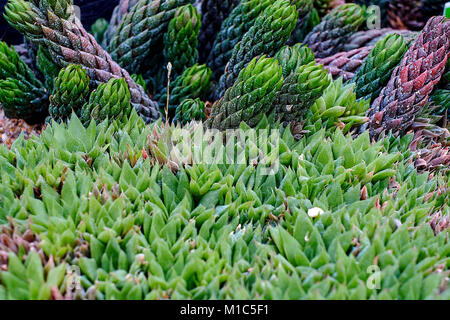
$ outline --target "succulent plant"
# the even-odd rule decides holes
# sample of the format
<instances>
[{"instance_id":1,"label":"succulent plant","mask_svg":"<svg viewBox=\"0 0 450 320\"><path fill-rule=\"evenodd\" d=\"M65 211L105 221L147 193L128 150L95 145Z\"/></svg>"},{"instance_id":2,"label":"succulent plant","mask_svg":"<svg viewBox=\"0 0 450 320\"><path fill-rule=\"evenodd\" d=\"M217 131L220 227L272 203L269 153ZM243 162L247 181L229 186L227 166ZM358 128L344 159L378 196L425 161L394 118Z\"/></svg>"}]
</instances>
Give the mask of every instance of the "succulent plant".
<instances>
[{"instance_id":1,"label":"succulent plant","mask_svg":"<svg viewBox=\"0 0 450 320\"><path fill-rule=\"evenodd\" d=\"M20 57L13 47L10 48L6 43L0 41L0 101L7 117L14 118L20 118L30 122L38 122L45 116L48 105L48 95L44 86L36 77L30 68Z\"/></svg>"},{"instance_id":2,"label":"succulent plant","mask_svg":"<svg viewBox=\"0 0 450 320\"><path fill-rule=\"evenodd\" d=\"M317 63L324 65L324 66L333 77L335 79L342 77L343 81L347 81L353 79L360 68L371 51L372 47L362 47L346 52L342 52L326 58L320 59L316 59Z\"/></svg>"},{"instance_id":3,"label":"succulent plant","mask_svg":"<svg viewBox=\"0 0 450 320\"><path fill-rule=\"evenodd\" d=\"M0 222L6 225L10 219L22 229L18 232L2 232L0 239L0 283L0 299L38 298L47 299L254 299L448 299L450 291L446 284L447 273L445 269L449 222L444 167L449 151L441 147L418 154L408 148L413 140L412 134L401 137L386 136L382 141L371 143L368 131L356 137L322 129L299 140L294 139L289 128L273 127L264 116L256 127L263 129L277 128L280 137L273 142L241 143L244 155L242 163L209 164L193 162L194 157L181 161L172 149L187 142L179 139L179 127L159 121L149 126L134 111L125 121L110 120L84 128L74 115L69 123L48 125L40 138L23 140L10 149L0 146L0 161L8 171L0 176ZM265 146L277 151L278 170L272 175L261 174L264 163L253 161L251 154ZM367 287L367 269L375 260L380 268L380 287L372 290ZM201 123L192 122L183 127L192 139L203 128ZM434 174L416 172L415 161L422 171L424 160ZM37 254L32 250L13 249L16 242L36 249ZM75 275L70 271L79 271L79 281L71 288ZM241 124L242 132L250 136L250 127ZM208 138L201 146L204 152L210 146ZM254 280L242 283L243 273Z\"/></svg>"},{"instance_id":4,"label":"succulent plant","mask_svg":"<svg viewBox=\"0 0 450 320\"><path fill-rule=\"evenodd\" d=\"M323 91L327 88L331 81L330 77L324 69L322 65L318 65L314 61L300 66L285 78L283 85L277 95L274 105L275 116L283 122L288 122L301 119L306 113L314 102L322 95Z\"/></svg>"},{"instance_id":5,"label":"succulent plant","mask_svg":"<svg viewBox=\"0 0 450 320\"><path fill-rule=\"evenodd\" d=\"M215 39L221 28L223 22L229 15L235 7L239 5L240 0L204 0L201 4L201 29L199 35L199 44L200 62L205 63L213 47Z\"/></svg>"},{"instance_id":6,"label":"succulent plant","mask_svg":"<svg viewBox=\"0 0 450 320\"><path fill-rule=\"evenodd\" d=\"M56 267L52 262L44 266L38 253L33 251L25 257L26 259L23 263L18 256L12 253L9 254L9 264L11 267L8 271L2 273L2 281L8 291L8 298L12 300L49 300L51 297L51 288L61 286L65 277L66 267L64 263Z\"/></svg>"},{"instance_id":7,"label":"succulent plant","mask_svg":"<svg viewBox=\"0 0 450 320\"><path fill-rule=\"evenodd\" d=\"M85 68L89 77L96 85L106 82L112 78L125 78L130 89L132 105L147 122L153 121L160 117L159 109L156 103L150 99L143 89L133 81L126 70L121 68L82 26L79 20L75 18L73 11L72 0L55 0L51 2L47 1L38 6L34 2L22 0L9 0L5 10L5 19L15 28L33 42L44 46L50 53L53 60L60 68L71 64L79 64Z\"/></svg>"},{"instance_id":8,"label":"succulent plant","mask_svg":"<svg viewBox=\"0 0 450 320\"><path fill-rule=\"evenodd\" d=\"M315 123L318 121L322 124L320 125L329 128L333 126L338 126L345 132L349 131L352 127L361 125L367 122L368 118L365 117L365 113L369 107L369 101L365 100L361 100L357 101L355 92L354 91L354 84L343 85L342 77L337 80L332 82L325 90L323 94L310 108L311 114L310 122Z\"/></svg>"},{"instance_id":9,"label":"succulent plant","mask_svg":"<svg viewBox=\"0 0 450 320\"><path fill-rule=\"evenodd\" d=\"M193 120L200 121L205 119L205 103L198 98L194 99L186 99L177 106L176 110L176 114L173 122L180 122L181 124L185 124Z\"/></svg>"},{"instance_id":10,"label":"succulent plant","mask_svg":"<svg viewBox=\"0 0 450 320\"><path fill-rule=\"evenodd\" d=\"M38 80L33 72L27 64L21 59L19 55L16 51L14 47L10 47L4 42L0 41L0 79L12 78L16 78L20 81L28 84L37 88L42 87L42 83Z\"/></svg>"},{"instance_id":11,"label":"succulent plant","mask_svg":"<svg viewBox=\"0 0 450 320\"><path fill-rule=\"evenodd\" d=\"M29 39L15 50L0 42L0 118L5 114L40 123L32 127L19 120L0 119L0 299L76 299L270 300L343 299L450 300L448 260L450 221L448 182L450 176L449 85L450 20L440 16L431 18L421 33L387 28L389 22L420 29L430 15L440 14L441 0L359 0L343 6L343 0L202 0L120 0L107 27L104 20L94 25L90 36L73 13L72 0L9 0L4 16ZM359 21L372 16L363 8L373 4L381 7L383 30L367 30ZM381 280L373 290L368 284L374 264ZM128 71L115 62L104 48L113 48L113 54ZM167 119L156 120L168 103ZM217 91L220 98L213 104L206 100ZM48 111L52 120L41 126ZM202 11L202 26L199 31L200 18L195 8ZM312 41L303 45L307 32ZM219 75L225 75L216 88ZM203 63L210 49L210 59Z\"/></svg>"},{"instance_id":12,"label":"succulent plant","mask_svg":"<svg viewBox=\"0 0 450 320\"><path fill-rule=\"evenodd\" d=\"M69 65L61 70L55 79L53 93L50 97L50 102L49 113L52 118L57 119L62 119L64 120L70 117L71 113L74 112L79 116L82 108L89 96L89 78L85 70L80 65Z\"/></svg>"},{"instance_id":13,"label":"succulent plant","mask_svg":"<svg viewBox=\"0 0 450 320\"><path fill-rule=\"evenodd\" d=\"M297 44L293 46L285 46L278 51L274 57L276 59L277 59L283 71L283 76L286 78L292 73L296 72L297 69L303 65L307 64L314 61L314 55L311 50L307 47L301 44Z\"/></svg>"},{"instance_id":14,"label":"succulent plant","mask_svg":"<svg viewBox=\"0 0 450 320\"><path fill-rule=\"evenodd\" d=\"M112 79L105 83L100 85L96 90L92 92L87 103L82 107L81 116L82 121L87 124L92 120L100 122L106 119L107 117L113 119L124 119L130 115L132 108L130 102L131 95L126 82L124 79Z\"/></svg>"},{"instance_id":15,"label":"succulent plant","mask_svg":"<svg viewBox=\"0 0 450 320\"><path fill-rule=\"evenodd\" d=\"M255 126L261 119L264 114L269 111L276 98L276 94L283 84L283 79L282 70L279 65L277 60L263 56L260 58L254 58L247 67L240 72L238 78L235 83L231 88L227 89L225 95L217 102L213 105L210 118L205 124L209 127L222 130L236 128L243 122L250 126Z\"/></svg>"},{"instance_id":16,"label":"succulent plant","mask_svg":"<svg viewBox=\"0 0 450 320\"><path fill-rule=\"evenodd\" d=\"M314 7L306 16L298 20L297 25L287 43L291 45L294 44L303 42L306 36L312 31L314 27L320 23L320 19L318 11ZM300 17L300 12L299 15Z\"/></svg>"},{"instance_id":17,"label":"succulent plant","mask_svg":"<svg viewBox=\"0 0 450 320\"><path fill-rule=\"evenodd\" d=\"M167 62L171 62L173 67L172 70L174 76L181 74L185 69L195 64L198 60L199 56L197 48L198 44L198 36L200 29L200 16L196 8L189 4L178 8L173 19L169 22L168 30L164 37L164 55Z\"/></svg>"},{"instance_id":18,"label":"succulent plant","mask_svg":"<svg viewBox=\"0 0 450 320\"><path fill-rule=\"evenodd\" d=\"M113 10L110 20L108 24L108 27L104 35L103 44L104 47L107 48L112 37L116 30L119 26L123 19L126 14L130 12L134 5L136 5L139 0L120 0L119 2Z\"/></svg>"},{"instance_id":19,"label":"succulent plant","mask_svg":"<svg viewBox=\"0 0 450 320\"><path fill-rule=\"evenodd\" d=\"M0 81L0 101L6 116L10 118L14 118L23 119L30 123L39 123L46 114L46 110L48 105L48 97L45 91L31 88L25 83L15 78L8 78Z\"/></svg>"},{"instance_id":20,"label":"succulent plant","mask_svg":"<svg viewBox=\"0 0 450 320\"><path fill-rule=\"evenodd\" d=\"M201 65L195 64L195 65L187 69L171 83L169 94L169 110L175 110L182 101L186 99L193 99L204 96L209 90L211 85L210 80L212 72L206 65ZM160 94L156 96L162 107L167 105L167 91L163 90Z\"/></svg>"},{"instance_id":21,"label":"succulent plant","mask_svg":"<svg viewBox=\"0 0 450 320\"><path fill-rule=\"evenodd\" d=\"M364 12L361 7L355 4L346 4L337 7L324 17L318 25L314 27L312 31L305 38L304 43L310 47L318 58L325 58L341 51L347 42L348 38L355 32L356 32L364 20Z\"/></svg>"},{"instance_id":22,"label":"succulent plant","mask_svg":"<svg viewBox=\"0 0 450 320\"><path fill-rule=\"evenodd\" d=\"M256 18L260 16L265 9L273 2L269 0L242 0L223 22L221 28L216 37L210 53L207 60L207 64L213 71L213 79L216 80L223 74L226 65L229 61L232 55L233 49L239 41L241 41L244 36L250 28L254 25Z\"/></svg>"},{"instance_id":23,"label":"succulent plant","mask_svg":"<svg viewBox=\"0 0 450 320\"><path fill-rule=\"evenodd\" d=\"M441 16L437 16L430 19L424 29L405 54L399 66L394 70L386 87L381 91L380 96L374 101L367 115L370 117L369 128L372 137L377 137L382 133L392 130L396 133L404 132L412 123L416 114L428 102L429 96L442 77L447 61L450 44L450 39L447 37L450 32L450 20Z\"/></svg>"},{"instance_id":24,"label":"succulent plant","mask_svg":"<svg viewBox=\"0 0 450 320\"><path fill-rule=\"evenodd\" d=\"M226 71L221 77L218 85L216 89L216 98L222 97L226 90L233 85L240 72L253 58L264 54L272 56L286 43L295 27L298 13L295 6L290 4L288 0L277 0L265 10L263 14L257 18L254 24L239 43L235 46Z\"/></svg>"},{"instance_id":25,"label":"succulent plant","mask_svg":"<svg viewBox=\"0 0 450 320\"><path fill-rule=\"evenodd\" d=\"M395 34L391 34L376 43L361 67L352 80L356 83L356 92L357 98L361 98L373 101L377 98L381 91L387 84L395 67L399 64L408 47L402 36Z\"/></svg>"},{"instance_id":26,"label":"succulent plant","mask_svg":"<svg viewBox=\"0 0 450 320\"><path fill-rule=\"evenodd\" d=\"M314 1L310 0L296 0L290 2L296 5L298 12L297 24L288 42L289 44L293 44L301 42L306 34L310 32L314 26L320 22L320 19L318 15L317 10L314 9L313 5ZM314 12L311 11L314 10Z\"/></svg>"},{"instance_id":27,"label":"succulent plant","mask_svg":"<svg viewBox=\"0 0 450 320\"><path fill-rule=\"evenodd\" d=\"M169 0L165 1L155 0L139 0L122 19L119 26L115 29L108 46L108 50L111 54L112 59L116 60L120 66L133 73L137 73L141 72L141 64L152 54L156 54L160 49L159 43L163 41L163 36L167 29L169 22L175 15L180 6L190 3L190 0Z\"/></svg>"}]
</instances>

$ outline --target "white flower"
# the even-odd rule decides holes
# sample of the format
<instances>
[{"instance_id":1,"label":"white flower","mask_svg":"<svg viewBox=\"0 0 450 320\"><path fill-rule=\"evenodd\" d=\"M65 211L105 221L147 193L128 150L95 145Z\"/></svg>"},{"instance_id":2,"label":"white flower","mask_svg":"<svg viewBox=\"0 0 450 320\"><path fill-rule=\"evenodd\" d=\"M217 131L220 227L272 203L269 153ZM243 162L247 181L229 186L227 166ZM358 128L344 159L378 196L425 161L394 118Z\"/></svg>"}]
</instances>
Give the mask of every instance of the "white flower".
<instances>
[{"instance_id":1,"label":"white flower","mask_svg":"<svg viewBox=\"0 0 450 320\"><path fill-rule=\"evenodd\" d=\"M312 218L316 217L322 214L323 212L324 214L324 210L318 207L313 207L315 208L310 208L308 211L308 216Z\"/></svg>"}]
</instances>

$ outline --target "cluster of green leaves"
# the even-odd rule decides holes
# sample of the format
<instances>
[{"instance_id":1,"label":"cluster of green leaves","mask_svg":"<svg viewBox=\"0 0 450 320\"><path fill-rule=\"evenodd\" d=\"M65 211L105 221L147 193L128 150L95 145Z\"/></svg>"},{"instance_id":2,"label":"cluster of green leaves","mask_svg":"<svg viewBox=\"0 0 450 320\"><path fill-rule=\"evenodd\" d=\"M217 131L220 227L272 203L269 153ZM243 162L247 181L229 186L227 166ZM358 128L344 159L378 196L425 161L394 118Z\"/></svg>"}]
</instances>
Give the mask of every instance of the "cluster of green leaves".
<instances>
[{"instance_id":1,"label":"cluster of green leaves","mask_svg":"<svg viewBox=\"0 0 450 320\"><path fill-rule=\"evenodd\" d=\"M450 298L450 290L445 285L450 263L449 254L448 229L436 234L430 225L432 213L440 211L445 215L450 215L445 188L449 177L437 172L433 176L417 173L411 161L414 155L407 149L413 137L387 138L371 145L367 132L354 139L338 130L331 134L323 129L299 141L293 138L289 129L280 128L279 153L280 167L275 175L261 175L262 164L206 164L178 165L176 170L160 162L161 158L170 161L158 132L164 125L146 126L134 110L127 121L92 122L86 129L74 115L68 124L51 124L39 138L18 139L10 149L0 145L0 223L5 224L9 215L16 224L28 225L40 237L42 250L55 261L55 269L46 271L33 253L17 258L10 254L8 271L0 270L0 298L49 298L49 288L56 287L64 295L65 289L63 270L68 266L79 267L83 292L94 292L97 299L225 299L336 299L359 298L399 299ZM367 286L370 265L379 266L379 288ZM153 140L158 147L157 157L148 142ZM89 243L88 252L79 249L79 243ZM246 155L261 145L247 145ZM322 213L316 217L308 213L320 207ZM268 120L264 118L257 127L268 128Z\"/></svg>"},{"instance_id":2,"label":"cluster of green leaves","mask_svg":"<svg viewBox=\"0 0 450 320\"><path fill-rule=\"evenodd\" d=\"M64 262L55 267L50 263L44 266L40 257L34 250L29 255L16 255L11 252L8 258L9 261L8 270L1 273L1 281L4 287L0 287L0 300L8 299L17 300L48 300L51 296L51 288L61 286L66 274L66 267Z\"/></svg>"}]
</instances>

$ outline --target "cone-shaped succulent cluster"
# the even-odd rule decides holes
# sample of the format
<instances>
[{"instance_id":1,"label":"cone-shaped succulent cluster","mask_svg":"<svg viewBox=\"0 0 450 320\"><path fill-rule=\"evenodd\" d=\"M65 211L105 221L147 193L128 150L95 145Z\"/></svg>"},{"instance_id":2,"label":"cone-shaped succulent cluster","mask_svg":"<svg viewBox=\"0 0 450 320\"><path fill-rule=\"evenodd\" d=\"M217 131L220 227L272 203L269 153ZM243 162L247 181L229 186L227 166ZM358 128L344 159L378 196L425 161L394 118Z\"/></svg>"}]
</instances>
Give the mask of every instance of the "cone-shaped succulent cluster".
<instances>
[{"instance_id":1,"label":"cone-shaped succulent cluster","mask_svg":"<svg viewBox=\"0 0 450 320\"><path fill-rule=\"evenodd\" d=\"M126 14L130 12L133 7L140 0L120 0L116 7L114 9L109 22L108 27L104 35L103 44L104 47L108 47L110 41L123 19Z\"/></svg>"},{"instance_id":2,"label":"cone-shaped succulent cluster","mask_svg":"<svg viewBox=\"0 0 450 320\"><path fill-rule=\"evenodd\" d=\"M0 41L0 102L6 115L11 118L19 118L31 122L38 122L45 116L48 105L48 95L44 86L36 77L30 68L20 57L13 47L10 48L6 43Z\"/></svg>"},{"instance_id":3,"label":"cone-shaped succulent cluster","mask_svg":"<svg viewBox=\"0 0 450 320\"><path fill-rule=\"evenodd\" d=\"M174 18L169 22L168 30L165 34L164 39L164 55L167 62L171 62L173 67L172 70L174 76L181 74L185 69L193 65L197 62L199 57L197 48L198 44L198 35L200 30L201 18L196 8L189 4L178 8Z\"/></svg>"},{"instance_id":4,"label":"cone-shaped succulent cluster","mask_svg":"<svg viewBox=\"0 0 450 320\"><path fill-rule=\"evenodd\" d=\"M201 6L201 11L202 15L201 20L201 30L199 36L199 46L200 62L205 63L213 47L215 39L222 26L223 21L227 18L234 8L240 4L240 0L203 0Z\"/></svg>"},{"instance_id":5,"label":"cone-shaped succulent cluster","mask_svg":"<svg viewBox=\"0 0 450 320\"><path fill-rule=\"evenodd\" d=\"M69 65L68 67L61 69L58 76L55 79L53 93L50 97L50 102L49 113L52 118L57 119L61 119L63 120L69 118L72 112L74 112L79 116L82 108L89 96L89 82L90 80L85 71L80 65Z\"/></svg>"},{"instance_id":6,"label":"cone-shaped succulent cluster","mask_svg":"<svg viewBox=\"0 0 450 320\"><path fill-rule=\"evenodd\" d=\"M225 67L232 55L233 49L238 42L243 38L245 34L254 24L256 19L272 2L271 0L242 0L238 5L223 22L220 30L216 37L210 54L207 61L208 66L214 71L213 78L218 79L223 74Z\"/></svg>"},{"instance_id":7,"label":"cone-shaped succulent cluster","mask_svg":"<svg viewBox=\"0 0 450 320\"><path fill-rule=\"evenodd\" d=\"M330 77L322 65L318 65L313 62L308 63L308 64L300 66L285 78L283 85L277 95L274 105L275 116L283 122L288 122L294 120L300 120L309 109L310 106L322 95L323 91L327 88L331 81Z\"/></svg>"},{"instance_id":8,"label":"cone-shaped succulent cluster","mask_svg":"<svg viewBox=\"0 0 450 320\"><path fill-rule=\"evenodd\" d=\"M314 61L314 55L308 47L303 45L299 43L293 46L285 46L278 51L275 56L283 70L283 75L285 78L295 71L301 66L309 63Z\"/></svg>"},{"instance_id":9,"label":"cone-shaped succulent cluster","mask_svg":"<svg viewBox=\"0 0 450 320\"><path fill-rule=\"evenodd\" d=\"M48 96L42 92L36 92L30 91L30 87L19 80L14 78L8 78L5 80L0 80L0 101L6 116L10 118L14 118L23 119L30 123L39 123L44 115L46 114L46 110L48 106Z\"/></svg>"},{"instance_id":10,"label":"cone-shaped succulent cluster","mask_svg":"<svg viewBox=\"0 0 450 320\"><path fill-rule=\"evenodd\" d=\"M193 99L204 96L209 90L211 85L210 80L212 72L206 65L201 65L195 64L195 65L187 69L170 84L169 99L169 110L175 110L182 101L186 99ZM167 105L167 91L162 91L157 97L162 108Z\"/></svg>"},{"instance_id":11,"label":"cone-shaped succulent cluster","mask_svg":"<svg viewBox=\"0 0 450 320\"><path fill-rule=\"evenodd\" d=\"M395 34L391 34L376 43L361 67L356 74L353 80L357 84L355 89L357 97L373 101L377 98L381 91L387 84L395 67L399 64L408 47L402 36Z\"/></svg>"},{"instance_id":12,"label":"cone-shaped succulent cluster","mask_svg":"<svg viewBox=\"0 0 450 320\"><path fill-rule=\"evenodd\" d=\"M290 4L289 0L277 0L267 8L261 16L257 18L254 24L239 43L235 46L225 73L221 77L216 92L216 98L222 97L226 89L231 87L236 80L240 72L253 58L264 54L272 56L284 45L289 38L296 24L298 13L295 6Z\"/></svg>"},{"instance_id":13,"label":"cone-shaped succulent cluster","mask_svg":"<svg viewBox=\"0 0 450 320\"><path fill-rule=\"evenodd\" d=\"M354 32L356 32L364 20L364 12L362 8L355 4L345 4L334 9L327 15L320 22L306 37L304 41L313 51L317 58L323 58L334 54L342 50L348 39Z\"/></svg>"},{"instance_id":14,"label":"cone-shaped succulent cluster","mask_svg":"<svg viewBox=\"0 0 450 320\"><path fill-rule=\"evenodd\" d=\"M344 51L329 57L315 60L319 63L323 65L333 77L335 79L342 77L345 82L354 78L356 73L360 68L371 51L372 47L362 47L346 52Z\"/></svg>"},{"instance_id":15,"label":"cone-shaped succulent cluster","mask_svg":"<svg viewBox=\"0 0 450 320\"><path fill-rule=\"evenodd\" d=\"M126 82L124 79L111 79L106 83L99 85L97 89L91 93L89 100L83 107L81 111L81 118L83 122L87 124L92 120L100 122L107 118L114 119L119 119L121 120L129 116L132 108L130 102L131 95Z\"/></svg>"},{"instance_id":16,"label":"cone-shaped succulent cluster","mask_svg":"<svg viewBox=\"0 0 450 320\"><path fill-rule=\"evenodd\" d=\"M313 132L324 126L328 128L335 126L339 127L345 132L349 131L352 127L361 125L369 120L365 115L365 113L369 107L369 101L363 100L357 101L355 92L354 91L354 84L343 85L341 77L337 80L332 82L320 98L318 98L311 108L311 116L309 120L313 125L309 127Z\"/></svg>"},{"instance_id":17,"label":"cone-shaped succulent cluster","mask_svg":"<svg viewBox=\"0 0 450 320\"><path fill-rule=\"evenodd\" d=\"M276 98L276 94L283 84L283 79L282 70L277 60L263 56L260 58L254 58L247 67L240 72L238 78L233 86L227 90L223 98L213 105L210 118L207 122L207 126L220 130L237 128L243 120L250 126L255 126L261 119L264 114L269 111Z\"/></svg>"},{"instance_id":18,"label":"cone-shaped succulent cluster","mask_svg":"<svg viewBox=\"0 0 450 320\"><path fill-rule=\"evenodd\" d=\"M416 114L427 103L435 85L439 82L444 72L450 46L450 20L441 16L437 16L430 19L424 29L405 54L399 66L394 70L386 87L381 91L380 96L376 99L368 113L370 118L369 126L370 132L372 137L377 137L383 132L392 130L396 133L404 132L413 122Z\"/></svg>"},{"instance_id":19,"label":"cone-shaped succulent cluster","mask_svg":"<svg viewBox=\"0 0 450 320\"><path fill-rule=\"evenodd\" d=\"M126 70L121 68L111 57L83 27L73 12L72 0L65 0L43 1L38 6L35 1L17 0L9 0L5 10L5 19L15 28L33 42L44 46L50 53L53 60L60 68L71 64L80 64L85 68L91 80L97 84L105 82L112 78L125 78L130 89L133 105L142 117L149 122L160 117L159 109L156 102L152 101L140 86L136 85Z\"/></svg>"},{"instance_id":20,"label":"cone-shaped succulent cluster","mask_svg":"<svg viewBox=\"0 0 450 320\"><path fill-rule=\"evenodd\" d=\"M289 40L289 44L293 44L301 42L306 35L311 31L314 26L320 22L320 19L317 12L313 7L313 0L295 0L290 2L296 5L298 12L297 24Z\"/></svg>"},{"instance_id":21,"label":"cone-shaped succulent cluster","mask_svg":"<svg viewBox=\"0 0 450 320\"><path fill-rule=\"evenodd\" d=\"M171 19L174 17L179 7L183 5L188 4L191 0L169 0L165 1L155 0L139 0L124 17L112 36L107 49L111 53L111 57L119 63L124 68L130 72L135 73L140 72L141 64L153 53L158 53L160 43Z\"/></svg>"},{"instance_id":22,"label":"cone-shaped succulent cluster","mask_svg":"<svg viewBox=\"0 0 450 320\"><path fill-rule=\"evenodd\" d=\"M199 121L204 120L206 116L205 111L205 103L198 98L194 99L187 99L183 101L177 106L176 113L174 120L174 122L180 122L181 124L185 124L189 122L194 120Z\"/></svg>"}]
</instances>

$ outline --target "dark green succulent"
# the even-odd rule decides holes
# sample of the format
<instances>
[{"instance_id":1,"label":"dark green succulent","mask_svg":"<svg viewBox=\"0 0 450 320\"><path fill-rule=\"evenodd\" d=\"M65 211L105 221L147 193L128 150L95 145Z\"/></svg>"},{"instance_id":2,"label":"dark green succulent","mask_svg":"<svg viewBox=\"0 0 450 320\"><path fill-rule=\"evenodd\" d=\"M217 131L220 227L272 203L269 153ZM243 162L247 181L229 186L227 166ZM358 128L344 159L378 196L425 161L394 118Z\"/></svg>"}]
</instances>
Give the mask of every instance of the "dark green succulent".
<instances>
[{"instance_id":1,"label":"dark green succulent","mask_svg":"<svg viewBox=\"0 0 450 320\"><path fill-rule=\"evenodd\" d=\"M112 119L124 119L130 115L132 108L130 101L130 91L124 79L112 79L105 83L99 85L97 89L92 92L87 103L83 107L81 113L81 120L87 125L92 119L99 123L107 118Z\"/></svg>"},{"instance_id":2,"label":"dark green succulent","mask_svg":"<svg viewBox=\"0 0 450 320\"><path fill-rule=\"evenodd\" d=\"M167 32L164 36L164 55L167 62L171 62L173 67L172 72L175 77L179 75L187 68L195 64L198 60L199 56L197 46L198 48L198 35L200 30L201 20L200 15L195 7L190 4L179 7L173 19L170 21Z\"/></svg>"},{"instance_id":3,"label":"dark green succulent","mask_svg":"<svg viewBox=\"0 0 450 320\"><path fill-rule=\"evenodd\" d=\"M293 120L300 120L309 109L314 102L322 95L323 91L327 88L331 81L331 77L321 64L320 66L313 61L311 62L300 66L294 70L286 77L274 103L274 110L276 118L281 120L283 122L289 122Z\"/></svg>"},{"instance_id":4,"label":"dark green succulent","mask_svg":"<svg viewBox=\"0 0 450 320\"><path fill-rule=\"evenodd\" d=\"M331 128L336 126L347 132L355 126L359 126L367 122L368 119L365 114L369 107L369 101L364 99L357 101L355 91L355 84L349 84L343 85L342 77L337 80L332 82L325 90L322 96L311 106L309 115L307 116L308 124L313 124L313 125L305 127L313 132L317 130L317 125L320 129L322 127Z\"/></svg>"},{"instance_id":5,"label":"dark green succulent","mask_svg":"<svg viewBox=\"0 0 450 320\"><path fill-rule=\"evenodd\" d=\"M120 24L113 32L108 47L108 51L113 59L117 61L122 67L132 73L140 72L142 64L153 54L157 54L161 49L161 44L165 33L171 20L175 15L179 7L192 2L191 0L168 0L164 1L156 0L140 0L136 4L129 12L125 14Z\"/></svg>"},{"instance_id":6,"label":"dark green succulent","mask_svg":"<svg viewBox=\"0 0 450 320\"><path fill-rule=\"evenodd\" d=\"M48 106L48 96L47 91L44 86L36 77L31 69L20 57L13 47L10 48L6 43L0 41L0 79L1 83L0 96L0 101L7 117L24 119L29 122L39 122L46 115Z\"/></svg>"},{"instance_id":7,"label":"dark green succulent","mask_svg":"<svg viewBox=\"0 0 450 320\"><path fill-rule=\"evenodd\" d=\"M213 47L217 35L221 29L223 22L230 14L234 8L240 4L241 0L204 0L201 4L202 22L201 30L199 36L199 44L200 62L205 63Z\"/></svg>"},{"instance_id":8,"label":"dark green succulent","mask_svg":"<svg viewBox=\"0 0 450 320\"><path fill-rule=\"evenodd\" d=\"M49 113L52 118L64 120L70 117L71 113L74 112L79 116L82 108L88 99L89 95L89 82L90 80L85 70L80 65L70 65L65 68L61 69L58 76L54 79L53 93L50 97L50 102Z\"/></svg>"},{"instance_id":9,"label":"dark green succulent","mask_svg":"<svg viewBox=\"0 0 450 320\"><path fill-rule=\"evenodd\" d=\"M361 67L356 74L352 81L356 83L355 91L358 98L374 101L378 96L381 91L387 84L395 67L399 64L408 47L402 36L395 34L391 34L376 43L375 47L371 51Z\"/></svg>"},{"instance_id":10,"label":"dark green succulent","mask_svg":"<svg viewBox=\"0 0 450 320\"><path fill-rule=\"evenodd\" d=\"M267 8L261 16L257 18L254 24L239 43L235 46L227 68L225 72L222 76L216 89L216 98L222 97L226 90L233 85L240 72L253 58L264 54L272 56L286 43L295 27L298 14L295 5L291 5L288 0L277 0Z\"/></svg>"},{"instance_id":11,"label":"dark green succulent","mask_svg":"<svg viewBox=\"0 0 450 320\"><path fill-rule=\"evenodd\" d=\"M199 121L204 120L206 116L205 109L205 103L198 98L194 99L185 99L181 104L177 106L175 115L174 122L180 122L181 124L185 124L189 122L194 120Z\"/></svg>"},{"instance_id":12,"label":"dark green succulent","mask_svg":"<svg viewBox=\"0 0 450 320\"><path fill-rule=\"evenodd\" d=\"M216 80L223 74L226 65L229 61L232 55L233 49L239 41L241 41L245 34L254 24L256 20L262 13L272 2L272 0L242 0L239 4L224 21L218 34L217 35L207 61L207 65L213 70L213 79Z\"/></svg>"},{"instance_id":13,"label":"dark green succulent","mask_svg":"<svg viewBox=\"0 0 450 320\"><path fill-rule=\"evenodd\" d=\"M285 78L295 71L301 66L307 64L311 62L315 59L313 52L308 47L303 45L299 43L292 46L285 46L278 51L274 57L277 59L283 71L283 75Z\"/></svg>"},{"instance_id":14,"label":"dark green succulent","mask_svg":"<svg viewBox=\"0 0 450 320\"><path fill-rule=\"evenodd\" d=\"M283 84L283 79L282 70L277 60L272 58L267 58L263 56L260 58L254 58L247 67L240 72L238 78L233 86L225 91L225 95L217 102L213 105L210 118L206 125L211 128L222 130L236 128L243 122L250 126L255 126L270 109L276 98L276 94Z\"/></svg>"}]
</instances>

